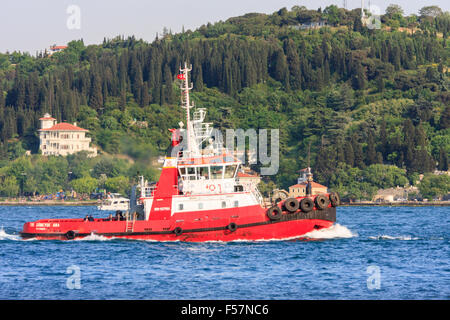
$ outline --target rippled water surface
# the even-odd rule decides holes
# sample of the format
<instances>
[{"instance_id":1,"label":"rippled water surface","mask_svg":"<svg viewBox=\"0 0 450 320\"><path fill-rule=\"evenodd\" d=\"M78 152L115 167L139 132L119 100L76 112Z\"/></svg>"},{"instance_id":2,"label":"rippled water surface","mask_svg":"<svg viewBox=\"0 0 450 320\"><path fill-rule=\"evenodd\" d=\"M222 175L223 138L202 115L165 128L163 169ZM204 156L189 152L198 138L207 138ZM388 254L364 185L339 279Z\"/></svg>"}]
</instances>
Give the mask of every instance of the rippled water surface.
<instances>
[{"instance_id":1,"label":"rippled water surface","mask_svg":"<svg viewBox=\"0 0 450 320\"><path fill-rule=\"evenodd\" d=\"M450 218L450 207L338 207L338 224L327 230L315 231L307 235L310 240L258 242L208 243L164 243L115 239L109 240L96 236L74 241L51 241L21 240L18 234L24 222L45 218L84 217L87 213L99 218L108 214L96 212L95 207L0 207L0 299L293 299L450 299L450 293Z\"/></svg>"}]
</instances>

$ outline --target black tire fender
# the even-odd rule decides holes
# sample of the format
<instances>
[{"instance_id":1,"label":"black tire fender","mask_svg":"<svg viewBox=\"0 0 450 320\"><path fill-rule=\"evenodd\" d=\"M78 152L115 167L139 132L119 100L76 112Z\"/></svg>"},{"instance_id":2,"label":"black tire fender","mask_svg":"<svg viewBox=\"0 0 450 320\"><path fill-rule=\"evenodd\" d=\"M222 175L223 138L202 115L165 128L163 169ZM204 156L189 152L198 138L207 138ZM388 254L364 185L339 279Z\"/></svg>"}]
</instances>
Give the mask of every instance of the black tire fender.
<instances>
[{"instance_id":1,"label":"black tire fender","mask_svg":"<svg viewBox=\"0 0 450 320\"><path fill-rule=\"evenodd\" d=\"M332 206L335 207L339 205L340 205L340 198L338 194L339 193L334 192L332 193L330 193L329 198Z\"/></svg>"},{"instance_id":2,"label":"black tire fender","mask_svg":"<svg viewBox=\"0 0 450 320\"><path fill-rule=\"evenodd\" d=\"M65 236L67 240L71 240L75 239L76 234L75 233L73 230L70 230L66 232L65 235Z\"/></svg>"},{"instance_id":3,"label":"black tire fender","mask_svg":"<svg viewBox=\"0 0 450 320\"><path fill-rule=\"evenodd\" d=\"M309 198L305 198L300 201L300 209L304 212L306 213L311 211L312 209L313 211L314 204L313 200L312 200Z\"/></svg>"},{"instance_id":4,"label":"black tire fender","mask_svg":"<svg viewBox=\"0 0 450 320\"><path fill-rule=\"evenodd\" d=\"M299 208L299 201L295 198L289 198L284 201L284 206L288 212L292 213L296 212Z\"/></svg>"},{"instance_id":5,"label":"black tire fender","mask_svg":"<svg viewBox=\"0 0 450 320\"><path fill-rule=\"evenodd\" d=\"M267 214L270 220L275 221L281 219L282 214L282 210L277 206L272 206L272 207L268 209Z\"/></svg>"},{"instance_id":6,"label":"black tire fender","mask_svg":"<svg viewBox=\"0 0 450 320\"><path fill-rule=\"evenodd\" d=\"M173 231L177 237L178 236L180 235L184 232L183 231L181 227L176 227Z\"/></svg>"},{"instance_id":7,"label":"black tire fender","mask_svg":"<svg viewBox=\"0 0 450 320\"><path fill-rule=\"evenodd\" d=\"M329 206L330 201L327 196L322 195L318 195L315 199L315 203L317 208L321 210L323 210Z\"/></svg>"},{"instance_id":8,"label":"black tire fender","mask_svg":"<svg viewBox=\"0 0 450 320\"><path fill-rule=\"evenodd\" d=\"M232 232L236 231L238 227L236 223L232 222L228 224L227 229L231 232Z\"/></svg>"}]
</instances>

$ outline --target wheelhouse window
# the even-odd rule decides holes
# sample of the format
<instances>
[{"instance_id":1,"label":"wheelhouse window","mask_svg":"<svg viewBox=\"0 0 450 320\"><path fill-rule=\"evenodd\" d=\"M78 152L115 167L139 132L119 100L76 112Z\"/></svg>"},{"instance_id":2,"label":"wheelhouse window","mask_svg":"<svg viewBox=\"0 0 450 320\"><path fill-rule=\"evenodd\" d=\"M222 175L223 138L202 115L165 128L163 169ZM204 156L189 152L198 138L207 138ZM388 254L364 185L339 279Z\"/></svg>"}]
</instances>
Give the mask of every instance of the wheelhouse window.
<instances>
[{"instance_id":1,"label":"wheelhouse window","mask_svg":"<svg viewBox=\"0 0 450 320\"><path fill-rule=\"evenodd\" d=\"M187 170L187 176L189 180L196 180L196 168L194 167L188 167Z\"/></svg>"},{"instance_id":2,"label":"wheelhouse window","mask_svg":"<svg viewBox=\"0 0 450 320\"><path fill-rule=\"evenodd\" d=\"M229 179L234 177L236 170L237 165L228 165L226 166L225 167L224 178L227 179L227 178Z\"/></svg>"},{"instance_id":3,"label":"wheelhouse window","mask_svg":"<svg viewBox=\"0 0 450 320\"><path fill-rule=\"evenodd\" d=\"M185 208L184 207L183 204L179 204L178 206L178 210L181 211Z\"/></svg>"},{"instance_id":4,"label":"wheelhouse window","mask_svg":"<svg viewBox=\"0 0 450 320\"><path fill-rule=\"evenodd\" d=\"M180 167L179 170L180 175L183 179L190 180L196 180L196 168L194 167Z\"/></svg>"},{"instance_id":5,"label":"wheelhouse window","mask_svg":"<svg viewBox=\"0 0 450 320\"><path fill-rule=\"evenodd\" d=\"M198 167L197 170L198 176L200 180L205 180L209 179L209 167Z\"/></svg>"},{"instance_id":6,"label":"wheelhouse window","mask_svg":"<svg viewBox=\"0 0 450 320\"><path fill-rule=\"evenodd\" d=\"M222 201L222 208L226 208L226 202L224 201Z\"/></svg>"},{"instance_id":7,"label":"wheelhouse window","mask_svg":"<svg viewBox=\"0 0 450 320\"><path fill-rule=\"evenodd\" d=\"M223 173L223 166L211 166L211 179L222 179Z\"/></svg>"},{"instance_id":8,"label":"wheelhouse window","mask_svg":"<svg viewBox=\"0 0 450 320\"><path fill-rule=\"evenodd\" d=\"M201 203L198 203L198 209L203 209L203 203L199 202Z\"/></svg>"}]
</instances>

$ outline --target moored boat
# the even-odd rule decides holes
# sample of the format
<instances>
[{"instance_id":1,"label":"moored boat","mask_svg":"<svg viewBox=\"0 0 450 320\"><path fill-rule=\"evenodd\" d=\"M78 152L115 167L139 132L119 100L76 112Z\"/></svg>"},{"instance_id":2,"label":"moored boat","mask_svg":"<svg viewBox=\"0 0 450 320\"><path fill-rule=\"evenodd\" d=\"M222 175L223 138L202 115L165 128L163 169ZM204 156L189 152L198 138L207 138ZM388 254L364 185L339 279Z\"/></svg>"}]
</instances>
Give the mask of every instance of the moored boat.
<instances>
[{"instance_id":1,"label":"moored boat","mask_svg":"<svg viewBox=\"0 0 450 320\"><path fill-rule=\"evenodd\" d=\"M117 193L111 193L113 194L108 194L106 198L102 200L101 204L97 207L98 210L107 211L128 211L130 208L130 200Z\"/></svg>"}]
</instances>

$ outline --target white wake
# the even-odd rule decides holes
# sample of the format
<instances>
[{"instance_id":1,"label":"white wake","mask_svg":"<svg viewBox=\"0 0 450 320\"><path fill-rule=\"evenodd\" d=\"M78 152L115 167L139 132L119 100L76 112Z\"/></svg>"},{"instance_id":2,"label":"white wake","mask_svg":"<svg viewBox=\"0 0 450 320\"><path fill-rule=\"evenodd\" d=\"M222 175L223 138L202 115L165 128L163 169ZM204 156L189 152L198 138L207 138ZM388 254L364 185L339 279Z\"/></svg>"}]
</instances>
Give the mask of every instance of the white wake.
<instances>
[{"instance_id":1,"label":"white wake","mask_svg":"<svg viewBox=\"0 0 450 320\"><path fill-rule=\"evenodd\" d=\"M107 241L114 240L117 238L111 237L107 237L100 235L92 233L90 235L83 237L77 237L73 240L78 241Z\"/></svg>"},{"instance_id":2,"label":"white wake","mask_svg":"<svg viewBox=\"0 0 450 320\"><path fill-rule=\"evenodd\" d=\"M332 226L331 227L318 230L314 230L302 236L303 237L313 239L330 239L349 238L356 237L359 235L356 233L354 233L346 227L336 223Z\"/></svg>"},{"instance_id":3,"label":"white wake","mask_svg":"<svg viewBox=\"0 0 450 320\"><path fill-rule=\"evenodd\" d=\"M0 240L22 240L20 236L16 234L9 234L5 231L3 227L1 227L0 230Z\"/></svg>"},{"instance_id":4,"label":"white wake","mask_svg":"<svg viewBox=\"0 0 450 320\"><path fill-rule=\"evenodd\" d=\"M413 237L409 235L405 236L396 236L383 235L379 236L369 236L369 239L378 240L403 240L407 241L414 240L419 240L421 239L417 237Z\"/></svg>"}]
</instances>

